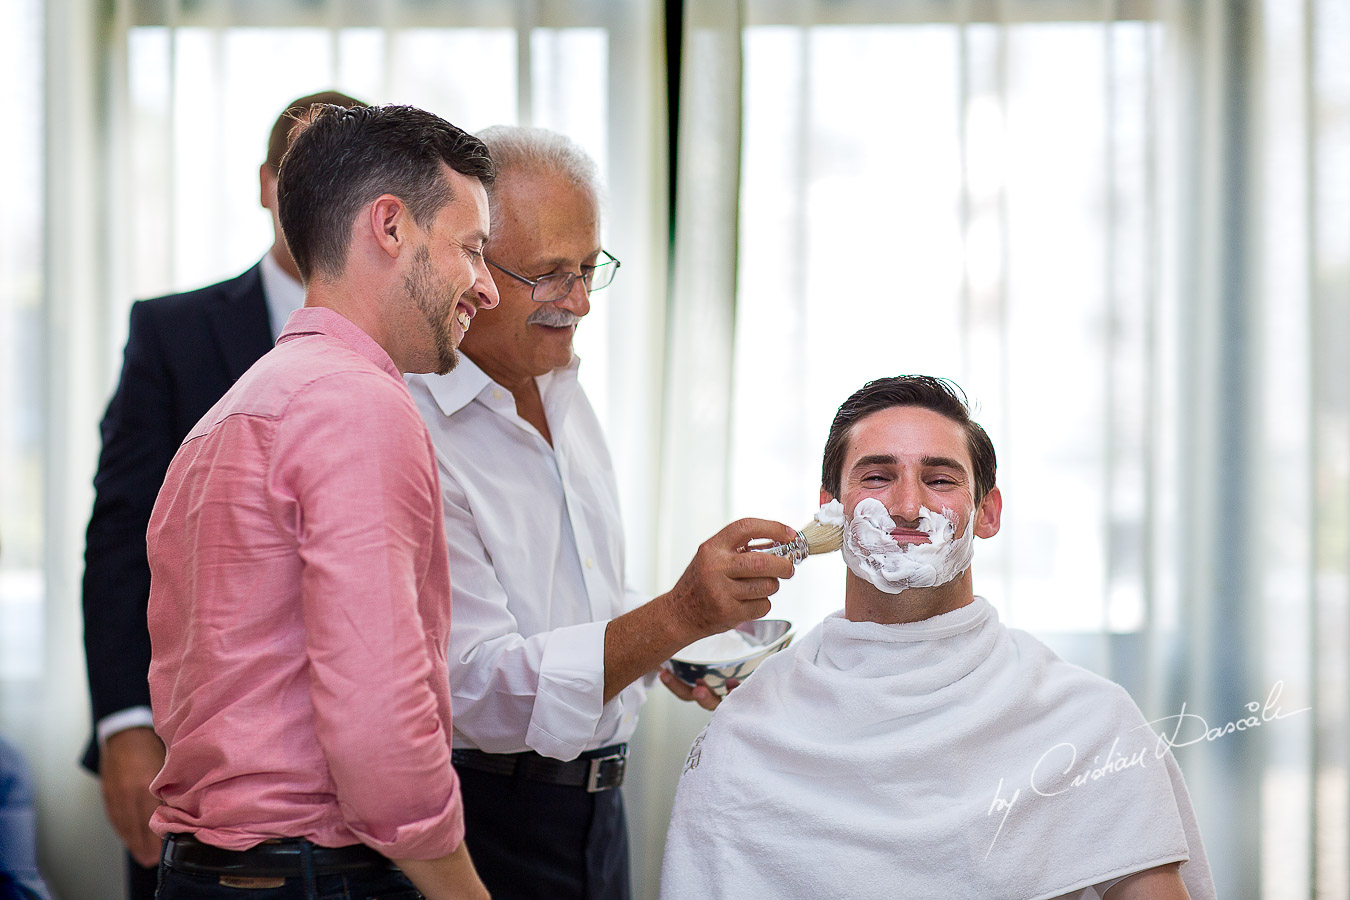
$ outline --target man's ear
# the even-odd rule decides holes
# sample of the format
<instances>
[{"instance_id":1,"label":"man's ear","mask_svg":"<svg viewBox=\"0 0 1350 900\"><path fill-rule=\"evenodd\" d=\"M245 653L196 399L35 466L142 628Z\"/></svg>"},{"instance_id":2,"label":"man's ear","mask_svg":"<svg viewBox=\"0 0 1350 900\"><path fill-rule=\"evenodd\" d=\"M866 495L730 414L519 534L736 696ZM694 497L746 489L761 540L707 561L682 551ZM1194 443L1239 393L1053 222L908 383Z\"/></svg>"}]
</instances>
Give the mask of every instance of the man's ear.
<instances>
[{"instance_id":1,"label":"man's ear","mask_svg":"<svg viewBox=\"0 0 1350 900\"><path fill-rule=\"evenodd\" d=\"M372 201L367 207L366 226L373 241L380 249L392 258L397 258L408 244L412 225L411 217L402 200L392 194L384 194Z\"/></svg>"},{"instance_id":2,"label":"man's ear","mask_svg":"<svg viewBox=\"0 0 1350 900\"><path fill-rule=\"evenodd\" d=\"M996 485L988 493L981 502L976 514L974 534L981 538L989 538L998 533L1001 523L1002 500L1000 489Z\"/></svg>"},{"instance_id":3,"label":"man's ear","mask_svg":"<svg viewBox=\"0 0 1350 900\"><path fill-rule=\"evenodd\" d=\"M269 210L273 210L277 203L277 175L268 164L264 162L259 167L260 205Z\"/></svg>"},{"instance_id":4,"label":"man's ear","mask_svg":"<svg viewBox=\"0 0 1350 900\"><path fill-rule=\"evenodd\" d=\"M819 493L820 501L820 505L823 506L836 498L823 486L822 486Z\"/></svg>"}]
</instances>

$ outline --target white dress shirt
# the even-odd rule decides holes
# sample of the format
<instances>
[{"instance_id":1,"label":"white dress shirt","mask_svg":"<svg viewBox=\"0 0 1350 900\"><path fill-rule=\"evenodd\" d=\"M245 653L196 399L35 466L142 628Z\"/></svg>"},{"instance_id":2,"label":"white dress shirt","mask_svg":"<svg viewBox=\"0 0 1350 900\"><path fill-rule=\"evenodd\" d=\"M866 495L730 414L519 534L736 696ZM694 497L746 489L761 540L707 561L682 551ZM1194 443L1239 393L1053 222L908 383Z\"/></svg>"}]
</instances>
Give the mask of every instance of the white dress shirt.
<instances>
[{"instance_id":1,"label":"white dress shirt","mask_svg":"<svg viewBox=\"0 0 1350 900\"><path fill-rule=\"evenodd\" d=\"M638 681L604 704L604 633L609 621L645 599L624 589L624 546L617 491L610 458L597 417L577 380L578 359L537 379L553 445L517 413L513 395L462 354L457 368L446 376L410 375L408 385L431 434L439 465L451 570L453 608L449 655L455 745L501 754L528 750L566 761L587 750L625 741L632 735L650 678Z\"/></svg>"},{"instance_id":2,"label":"white dress shirt","mask_svg":"<svg viewBox=\"0 0 1350 900\"><path fill-rule=\"evenodd\" d=\"M302 283L284 271L269 250L262 259L260 265L260 272L264 294L268 309L270 332L274 341L279 337L291 313L304 306L305 292Z\"/></svg>"}]
</instances>

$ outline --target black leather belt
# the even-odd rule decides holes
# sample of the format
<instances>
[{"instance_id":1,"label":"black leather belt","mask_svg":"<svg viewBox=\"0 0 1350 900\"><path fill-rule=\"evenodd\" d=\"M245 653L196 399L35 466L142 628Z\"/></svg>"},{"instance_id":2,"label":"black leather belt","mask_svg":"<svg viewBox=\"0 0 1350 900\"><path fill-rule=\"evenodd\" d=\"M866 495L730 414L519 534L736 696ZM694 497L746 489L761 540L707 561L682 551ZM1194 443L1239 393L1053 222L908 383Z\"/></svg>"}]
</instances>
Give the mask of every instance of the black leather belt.
<instances>
[{"instance_id":1,"label":"black leather belt","mask_svg":"<svg viewBox=\"0 0 1350 900\"><path fill-rule=\"evenodd\" d=\"M388 869L394 867L389 859L363 844L334 848L323 847L299 838L269 840L243 851L228 850L200 842L190 834L172 834L167 837L164 858L165 864L178 871L192 874L285 877L302 875L306 843L314 874L327 874Z\"/></svg>"},{"instance_id":2,"label":"black leather belt","mask_svg":"<svg viewBox=\"0 0 1350 900\"><path fill-rule=\"evenodd\" d=\"M546 757L532 751L510 754L491 754L472 749L457 749L452 752L452 762L457 767L560 785L582 787L591 793L616 788L622 784L626 765L627 744L619 744L582 753L577 759L566 762Z\"/></svg>"}]
</instances>

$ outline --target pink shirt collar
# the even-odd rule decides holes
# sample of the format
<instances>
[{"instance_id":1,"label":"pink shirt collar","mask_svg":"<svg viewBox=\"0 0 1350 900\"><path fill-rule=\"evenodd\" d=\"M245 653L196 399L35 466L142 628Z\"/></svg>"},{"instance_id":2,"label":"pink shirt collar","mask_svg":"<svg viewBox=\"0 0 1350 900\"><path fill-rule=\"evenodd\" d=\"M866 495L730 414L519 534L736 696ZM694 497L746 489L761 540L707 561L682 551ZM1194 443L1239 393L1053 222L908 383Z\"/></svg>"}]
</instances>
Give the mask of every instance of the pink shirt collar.
<instances>
[{"instance_id":1,"label":"pink shirt collar","mask_svg":"<svg viewBox=\"0 0 1350 900\"><path fill-rule=\"evenodd\" d=\"M382 346L360 328L339 313L328 307L303 307L291 313L277 341L278 345L308 334L321 334L335 337L346 343L361 356L401 381L402 374Z\"/></svg>"}]
</instances>

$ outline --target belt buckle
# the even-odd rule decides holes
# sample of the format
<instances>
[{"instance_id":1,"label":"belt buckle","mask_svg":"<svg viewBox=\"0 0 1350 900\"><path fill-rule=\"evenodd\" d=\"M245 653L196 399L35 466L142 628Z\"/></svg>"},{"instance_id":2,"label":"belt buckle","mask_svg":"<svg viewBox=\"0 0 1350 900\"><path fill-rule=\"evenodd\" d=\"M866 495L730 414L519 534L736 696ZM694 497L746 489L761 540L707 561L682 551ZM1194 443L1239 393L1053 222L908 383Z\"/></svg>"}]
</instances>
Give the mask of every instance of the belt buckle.
<instances>
[{"instance_id":1,"label":"belt buckle","mask_svg":"<svg viewBox=\"0 0 1350 900\"><path fill-rule=\"evenodd\" d=\"M626 749L620 752L590 760L589 772L586 784L587 793L593 793L616 788L622 784L626 765Z\"/></svg>"}]
</instances>

